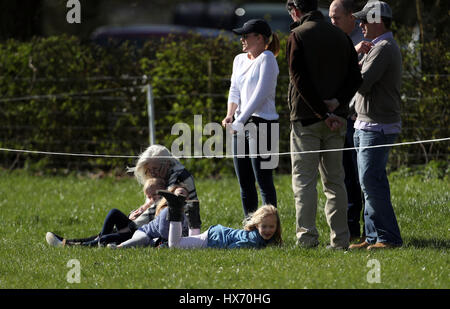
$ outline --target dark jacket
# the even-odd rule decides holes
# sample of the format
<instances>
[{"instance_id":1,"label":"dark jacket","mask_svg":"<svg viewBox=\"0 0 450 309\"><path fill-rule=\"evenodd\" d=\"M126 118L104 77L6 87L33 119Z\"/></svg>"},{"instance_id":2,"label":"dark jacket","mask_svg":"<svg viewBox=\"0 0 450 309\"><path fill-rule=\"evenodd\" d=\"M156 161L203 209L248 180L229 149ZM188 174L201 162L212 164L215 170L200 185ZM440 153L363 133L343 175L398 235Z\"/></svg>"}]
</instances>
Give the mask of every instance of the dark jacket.
<instances>
[{"instance_id":1,"label":"dark jacket","mask_svg":"<svg viewBox=\"0 0 450 309\"><path fill-rule=\"evenodd\" d=\"M313 11L304 15L299 22L292 24L287 46L287 59L289 67L290 81L288 93L288 100L291 121L301 121L304 126L326 119L328 110L323 100L335 98L341 103L334 113L346 119L348 112L348 106L350 101L359 87L362 81L360 70L358 63L358 57L351 40L342 30L325 21L321 12Z\"/></svg>"}]
</instances>

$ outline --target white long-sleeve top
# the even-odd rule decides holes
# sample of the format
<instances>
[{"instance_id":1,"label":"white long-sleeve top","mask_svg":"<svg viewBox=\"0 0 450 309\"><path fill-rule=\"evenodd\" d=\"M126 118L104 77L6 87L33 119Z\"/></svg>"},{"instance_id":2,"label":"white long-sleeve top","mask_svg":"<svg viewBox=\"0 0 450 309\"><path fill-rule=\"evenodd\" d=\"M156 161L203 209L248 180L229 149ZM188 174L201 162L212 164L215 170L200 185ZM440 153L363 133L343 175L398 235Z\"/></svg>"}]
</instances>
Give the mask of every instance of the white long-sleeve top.
<instances>
[{"instance_id":1,"label":"white long-sleeve top","mask_svg":"<svg viewBox=\"0 0 450 309\"><path fill-rule=\"evenodd\" d=\"M228 104L234 103L238 105L234 115L235 119L231 127L237 131L242 130L243 126L250 117L254 116L262 118L266 120L275 120L279 118L275 106L275 96L277 81L279 70L277 62L273 53L266 50L255 59L250 60L247 53L243 53L236 56L233 63L233 70L232 74L228 100Z\"/></svg>"}]
</instances>

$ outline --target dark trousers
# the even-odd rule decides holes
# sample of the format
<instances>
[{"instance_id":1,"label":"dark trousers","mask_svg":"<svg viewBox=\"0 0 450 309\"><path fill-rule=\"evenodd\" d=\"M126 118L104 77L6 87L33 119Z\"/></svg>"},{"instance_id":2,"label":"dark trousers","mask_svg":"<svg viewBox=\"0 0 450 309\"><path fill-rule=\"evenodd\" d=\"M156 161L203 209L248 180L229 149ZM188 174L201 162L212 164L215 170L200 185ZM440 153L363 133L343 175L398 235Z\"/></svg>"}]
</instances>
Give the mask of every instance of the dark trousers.
<instances>
[{"instance_id":1,"label":"dark trousers","mask_svg":"<svg viewBox=\"0 0 450 309\"><path fill-rule=\"evenodd\" d=\"M259 187L263 204L269 204L277 207L277 200L275 187L273 181L273 169L267 169L261 168L261 162L270 160L271 157L249 156L251 145L256 145L256 153L260 153L258 138L247 132L245 132L245 137L243 137L245 145L245 153L238 152L238 146L239 137L235 134L233 137L233 155L248 155L246 156L238 157L234 157L234 165L236 174L239 182L241 199L244 213L246 217L250 214L258 209L258 194L255 182L257 182ZM270 121L267 126L267 134L263 134L267 139L267 148L271 150L271 138ZM259 133L259 123L255 123L257 127Z\"/></svg>"},{"instance_id":2,"label":"dark trousers","mask_svg":"<svg viewBox=\"0 0 450 309\"><path fill-rule=\"evenodd\" d=\"M348 225L351 237L361 237L361 227L360 222L363 205L362 193L358 177L357 158L356 150L347 150L343 152L343 163L345 174L345 184L347 192L348 202L348 210L347 214L348 218ZM344 148L354 148L354 140L353 136L355 131L353 127L354 122L351 118L347 118L347 131L344 144Z\"/></svg>"},{"instance_id":3,"label":"dark trousers","mask_svg":"<svg viewBox=\"0 0 450 309\"><path fill-rule=\"evenodd\" d=\"M110 243L120 243L127 240L131 238L133 234L136 229L132 220L131 220L124 213L117 209L112 209L107 215L104 222L103 226L98 239L93 240L85 242L83 242L83 245L90 246L97 246L99 243L103 245ZM126 228L129 228L125 231L118 232Z\"/></svg>"}]
</instances>

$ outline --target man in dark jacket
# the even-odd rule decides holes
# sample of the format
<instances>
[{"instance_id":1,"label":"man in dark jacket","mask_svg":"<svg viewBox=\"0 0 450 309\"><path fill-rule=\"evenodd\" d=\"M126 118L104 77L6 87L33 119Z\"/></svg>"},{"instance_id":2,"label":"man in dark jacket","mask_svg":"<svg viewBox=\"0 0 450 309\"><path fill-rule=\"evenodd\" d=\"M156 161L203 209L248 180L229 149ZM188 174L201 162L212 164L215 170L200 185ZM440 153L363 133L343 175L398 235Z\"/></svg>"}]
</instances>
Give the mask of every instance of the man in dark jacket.
<instances>
[{"instance_id":1,"label":"man in dark jacket","mask_svg":"<svg viewBox=\"0 0 450 309\"><path fill-rule=\"evenodd\" d=\"M287 45L287 58L289 67L290 81L288 92L288 102L290 110L291 138L292 184L295 198L297 226L296 230L299 246L314 247L318 245L318 232L315 225L317 206L317 176L320 171L326 199L325 212L330 229L330 249L346 249L349 244L349 232L347 224L347 195L344 182L344 170L342 164L342 151L327 151L343 148L346 129L346 119L349 103L362 81L356 52L350 38L338 28L326 22L322 14L317 9L317 0L288 0L287 8L294 22L291 26L291 31Z\"/></svg>"}]
</instances>

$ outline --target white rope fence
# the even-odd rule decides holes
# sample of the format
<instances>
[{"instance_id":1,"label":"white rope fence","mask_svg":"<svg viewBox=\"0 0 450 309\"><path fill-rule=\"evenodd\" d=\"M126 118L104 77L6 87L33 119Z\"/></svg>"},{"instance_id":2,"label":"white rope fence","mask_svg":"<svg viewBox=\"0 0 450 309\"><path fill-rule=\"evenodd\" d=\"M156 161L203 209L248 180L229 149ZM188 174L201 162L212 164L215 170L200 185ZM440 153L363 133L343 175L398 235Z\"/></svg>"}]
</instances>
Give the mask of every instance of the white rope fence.
<instances>
[{"instance_id":1,"label":"white rope fence","mask_svg":"<svg viewBox=\"0 0 450 309\"><path fill-rule=\"evenodd\" d=\"M426 140L407 142L379 145L347 148L318 150L310 151L291 152L273 153L252 154L244 156L250 157L265 156L278 156L295 155L315 153L319 153L334 152L350 150L358 150L374 148L391 147L395 147L409 145L449 141L450 137L445 138ZM138 156L118 155L96 154L70 153L27 150L0 148L0 151L4 152L8 152L32 154L46 155L63 156L85 157L106 158L138 158ZM244 155L210 155L212 156L199 155L187 156L189 155L178 156L174 155L175 158L180 159L202 159L225 158L243 157ZM155 158L166 158L168 157L163 157L155 156Z\"/></svg>"}]
</instances>

